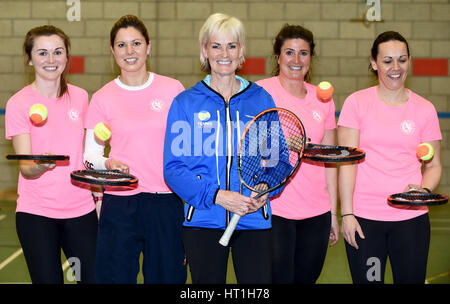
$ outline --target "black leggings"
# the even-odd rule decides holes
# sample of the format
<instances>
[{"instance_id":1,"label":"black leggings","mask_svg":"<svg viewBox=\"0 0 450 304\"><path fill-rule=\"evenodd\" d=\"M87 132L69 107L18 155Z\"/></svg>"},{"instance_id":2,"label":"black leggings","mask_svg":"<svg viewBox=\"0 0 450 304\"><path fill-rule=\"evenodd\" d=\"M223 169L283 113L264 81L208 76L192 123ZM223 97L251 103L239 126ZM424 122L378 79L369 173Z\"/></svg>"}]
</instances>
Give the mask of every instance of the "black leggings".
<instances>
[{"instance_id":1,"label":"black leggings","mask_svg":"<svg viewBox=\"0 0 450 304\"><path fill-rule=\"evenodd\" d=\"M271 229L257 230L236 230L233 235L230 241L230 246L225 247L217 243L223 234L223 230L206 229L202 229L183 227L183 238L187 259L190 269L193 284L225 284L227 272L228 258L231 246L233 262L237 283L242 284L267 284L271 283L271 239L272 233Z\"/></svg>"},{"instance_id":2,"label":"black leggings","mask_svg":"<svg viewBox=\"0 0 450 304\"><path fill-rule=\"evenodd\" d=\"M385 269L388 255L392 269L394 283L405 284L424 284L426 277L426 271L430 238L430 226L428 213L409 220L392 222L368 220L362 218L356 217L366 238L362 240L356 232L356 239L359 249L356 249L345 242L348 260L353 281L356 284L384 283Z\"/></svg>"},{"instance_id":3,"label":"black leggings","mask_svg":"<svg viewBox=\"0 0 450 304\"><path fill-rule=\"evenodd\" d=\"M26 261L32 282L40 284L63 284L64 280L61 261L61 248L68 259L73 258L69 262L73 262L74 273L73 278L77 279L77 283L94 283L94 268L98 219L95 210L81 217L66 219L56 219L20 212L16 212L16 228Z\"/></svg>"},{"instance_id":4,"label":"black leggings","mask_svg":"<svg viewBox=\"0 0 450 304\"><path fill-rule=\"evenodd\" d=\"M325 260L328 244L331 226L331 212L325 214L301 220L292 220L273 215L272 218L273 242L273 262L272 281L276 284L314 284L320 275Z\"/></svg>"}]
</instances>

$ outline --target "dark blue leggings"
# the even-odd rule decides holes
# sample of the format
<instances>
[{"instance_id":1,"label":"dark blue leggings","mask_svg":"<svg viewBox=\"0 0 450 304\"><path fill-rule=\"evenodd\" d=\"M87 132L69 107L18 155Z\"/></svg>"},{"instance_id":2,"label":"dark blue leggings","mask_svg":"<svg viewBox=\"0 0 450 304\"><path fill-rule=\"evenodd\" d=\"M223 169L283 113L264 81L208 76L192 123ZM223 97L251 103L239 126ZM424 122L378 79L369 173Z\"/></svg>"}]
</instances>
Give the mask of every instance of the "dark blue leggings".
<instances>
[{"instance_id":1,"label":"dark blue leggings","mask_svg":"<svg viewBox=\"0 0 450 304\"><path fill-rule=\"evenodd\" d=\"M16 228L26 261L32 282L40 284L63 284L64 280L61 262L61 248L67 259L74 258L80 263L74 262L74 268L75 273L73 278L77 279L77 283L94 283L94 270L97 232L98 222L95 210L85 215L76 218L62 219L56 219L20 212L16 212Z\"/></svg>"},{"instance_id":2,"label":"dark blue leggings","mask_svg":"<svg viewBox=\"0 0 450 304\"><path fill-rule=\"evenodd\" d=\"M328 212L321 215L301 220L292 220L273 215L272 218L273 242L273 261L272 280L274 284L314 284L320 275L325 259L328 246L331 224L331 213Z\"/></svg>"},{"instance_id":3,"label":"dark blue leggings","mask_svg":"<svg viewBox=\"0 0 450 304\"><path fill-rule=\"evenodd\" d=\"M389 222L385 221L375 221L356 217L366 238L362 240L356 232L356 239L359 249L356 249L345 242L348 260L352 277L353 283L358 284L368 284L372 283L379 284L384 283L384 278L387 259L388 257L392 268L393 278L394 283L405 284L424 284L426 277L426 271L430 239L430 226L428 213L409 220Z\"/></svg>"}]
</instances>

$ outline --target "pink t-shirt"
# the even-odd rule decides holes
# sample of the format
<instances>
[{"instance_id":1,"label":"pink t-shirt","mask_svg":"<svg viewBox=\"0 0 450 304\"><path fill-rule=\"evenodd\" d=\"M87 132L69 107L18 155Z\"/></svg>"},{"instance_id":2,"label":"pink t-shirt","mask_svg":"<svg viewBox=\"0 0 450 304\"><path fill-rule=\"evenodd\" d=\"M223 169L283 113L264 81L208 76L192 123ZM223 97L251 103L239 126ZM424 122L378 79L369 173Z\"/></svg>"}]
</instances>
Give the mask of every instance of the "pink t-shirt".
<instances>
[{"instance_id":1,"label":"pink t-shirt","mask_svg":"<svg viewBox=\"0 0 450 304\"><path fill-rule=\"evenodd\" d=\"M131 190L106 192L115 195L131 195L143 192L171 192L164 180L163 173L163 155L165 131L168 112L174 97L184 90L183 85L177 80L156 74L151 72L147 83L140 87L130 87L125 85L118 79L111 81L93 95L90 103L85 125L86 129L94 129L95 125L100 122L107 123L111 128L112 134L110 140L111 149L109 157L117 159L128 165L130 169L130 173L139 179L138 188Z\"/></svg>"},{"instance_id":2,"label":"pink t-shirt","mask_svg":"<svg viewBox=\"0 0 450 304\"><path fill-rule=\"evenodd\" d=\"M304 219L319 215L329 211L331 208L329 196L327 189L325 174L325 168L323 163L313 162L302 160L300 168L287 184L280 195L270 200L273 214L290 219ZM308 94L302 100L293 96L284 89L279 81L278 77L273 77L256 82L261 86L272 96L275 102L276 106L290 110L299 117L305 128L306 136L310 138L312 143L320 144L324 136L325 130L336 129L335 110L334 100L323 102L316 97L316 87L308 83L304 82Z\"/></svg>"},{"instance_id":3,"label":"pink t-shirt","mask_svg":"<svg viewBox=\"0 0 450 304\"><path fill-rule=\"evenodd\" d=\"M408 184L421 184L421 162L416 156L416 148L420 143L442 139L437 113L432 103L409 90L409 100L403 105L396 107L389 106L379 99L376 86L355 92L345 100L337 125L359 130L360 148L366 152L365 160L358 165L353 201L353 211L355 215L368 219L386 221L398 221L410 219L425 213L429 210L425 207L404 208L394 207L387 203L387 199L390 194L402 192Z\"/></svg>"},{"instance_id":4,"label":"pink t-shirt","mask_svg":"<svg viewBox=\"0 0 450 304\"><path fill-rule=\"evenodd\" d=\"M10 98L7 104L5 119L6 138L11 140L13 136L30 133L32 149L32 154L41 154L48 152L70 156L70 160L65 162L58 162L56 167L43 173L38 179L26 179L19 173L18 188L17 212L24 212L52 218L73 218L87 214L95 208L90 191L76 186L71 183L70 173L75 170L83 169L82 159L84 130L83 121L88 105L88 95L86 91L75 86L68 85L68 92L60 98L49 98L41 96L29 86L25 87ZM29 110L32 105L38 103L45 105L48 111L47 122L41 126L34 126L29 117Z\"/></svg>"}]
</instances>

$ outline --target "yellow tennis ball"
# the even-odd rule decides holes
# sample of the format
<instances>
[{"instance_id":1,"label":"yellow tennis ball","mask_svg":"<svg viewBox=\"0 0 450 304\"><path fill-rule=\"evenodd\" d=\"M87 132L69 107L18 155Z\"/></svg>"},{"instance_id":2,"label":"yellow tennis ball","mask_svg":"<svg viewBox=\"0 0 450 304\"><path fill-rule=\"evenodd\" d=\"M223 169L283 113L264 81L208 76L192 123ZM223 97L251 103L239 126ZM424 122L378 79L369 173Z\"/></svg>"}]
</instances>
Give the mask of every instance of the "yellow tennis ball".
<instances>
[{"instance_id":1,"label":"yellow tennis ball","mask_svg":"<svg viewBox=\"0 0 450 304\"><path fill-rule=\"evenodd\" d=\"M32 122L37 125L40 124L47 119L48 112L47 109L44 105L40 104L36 104L32 105L29 111L29 115Z\"/></svg>"},{"instance_id":2,"label":"yellow tennis ball","mask_svg":"<svg viewBox=\"0 0 450 304\"><path fill-rule=\"evenodd\" d=\"M94 134L97 139L101 141L105 141L109 139L110 138L112 133L109 125L105 123L98 123L94 128Z\"/></svg>"},{"instance_id":3,"label":"yellow tennis ball","mask_svg":"<svg viewBox=\"0 0 450 304\"><path fill-rule=\"evenodd\" d=\"M434 155L434 150L432 146L428 143L421 143L417 148L416 153L418 158L422 160L427 161L431 159Z\"/></svg>"},{"instance_id":4,"label":"yellow tennis ball","mask_svg":"<svg viewBox=\"0 0 450 304\"><path fill-rule=\"evenodd\" d=\"M331 99L334 89L330 82L325 81L321 81L323 82L320 82L316 89L317 94L318 98L326 101L327 100Z\"/></svg>"}]
</instances>

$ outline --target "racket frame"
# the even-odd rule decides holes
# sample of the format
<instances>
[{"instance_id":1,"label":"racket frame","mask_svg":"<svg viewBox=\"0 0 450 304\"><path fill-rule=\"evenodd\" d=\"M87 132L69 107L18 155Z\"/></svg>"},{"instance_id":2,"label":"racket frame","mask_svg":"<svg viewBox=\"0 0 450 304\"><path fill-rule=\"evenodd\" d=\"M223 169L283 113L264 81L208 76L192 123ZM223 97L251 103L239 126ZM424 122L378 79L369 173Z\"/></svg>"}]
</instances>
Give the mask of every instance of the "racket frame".
<instances>
[{"instance_id":1,"label":"racket frame","mask_svg":"<svg viewBox=\"0 0 450 304\"><path fill-rule=\"evenodd\" d=\"M301 162L306 145L306 136L304 127L301 121L293 112L283 108L271 108L261 112L252 119L248 124L245 130L240 139L239 144L237 155L237 162L238 174L240 183L245 185L249 189L254 192L259 192L254 198L256 199L283 186L288 180L297 170ZM282 111L286 112L294 118L296 119L300 127L302 135L301 136L301 148L299 151L289 150L289 154L291 151L298 154L298 158L293 168L287 176L278 184L261 192L247 184L242 176L241 167L241 154L242 148L245 143L245 138L251 127L261 116L271 111L275 111L279 112ZM222 246L228 246L229 241L233 233L236 228L241 216L235 213L232 218L219 241Z\"/></svg>"},{"instance_id":2,"label":"racket frame","mask_svg":"<svg viewBox=\"0 0 450 304\"><path fill-rule=\"evenodd\" d=\"M352 147L333 145L328 145L314 144L308 143L304 151L303 156L304 159L309 159L313 161L332 163L349 162L357 161L361 160L365 158L365 152L360 149ZM315 150L313 149L332 150L347 151L351 154L348 156L341 156L337 155L329 156L321 156L311 155L307 152Z\"/></svg>"},{"instance_id":3,"label":"racket frame","mask_svg":"<svg viewBox=\"0 0 450 304\"><path fill-rule=\"evenodd\" d=\"M445 195L433 193L424 192L416 191L410 191L408 192L398 193L390 195L388 198L388 202L393 205L414 206L429 206L446 204L448 201L448 197ZM416 194L418 198L417 200L408 200L407 198L403 198L403 196L411 196ZM422 198L422 200L419 199Z\"/></svg>"},{"instance_id":4,"label":"racket frame","mask_svg":"<svg viewBox=\"0 0 450 304\"><path fill-rule=\"evenodd\" d=\"M304 126L300 120L293 112L283 108L270 108L260 113L251 120L248 124L244 132L241 137L239 144L237 155L237 165L238 175L241 183L242 183L250 190L258 193L254 198L256 199L283 186L287 181L297 170L301 162L302 157L303 158L306 145L306 136ZM296 163L288 176L279 184L267 189L263 191L259 191L247 184L242 176L241 165L241 155L242 147L245 143L245 138L251 127L256 121L259 117L271 111L282 111L286 112L296 119L299 124L300 128L302 132L302 142L300 151L289 150L299 155Z\"/></svg>"},{"instance_id":5,"label":"racket frame","mask_svg":"<svg viewBox=\"0 0 450 304\"><path fill-rule=\"evenodd\" d=\"M138 178L130 174L122 173L116 170L77 170L70 173L72 181L74 181L92 185L98 185L116 187L121 187L119 186L127 187L131 187L138 184ZM101 179L89 178L84 175L89 174L111 175L109 174L117 175L120 179L120 177L125 178L130 178L126 181L114 181Z\"/></svg>"},{"instance_id":6,"label":"racket frame","mask_svg":"<svg viewBox=\"0 0 450 304\"><path fill-rule=\"evenodd\" d=\"M31 154L8 154L7 156L6 154L6 159L11 160L31 160L50 161L54 161L69 160L71 156L67 155L43 155L35 154L37 155Z\"/></svg>"}]
</instances>

